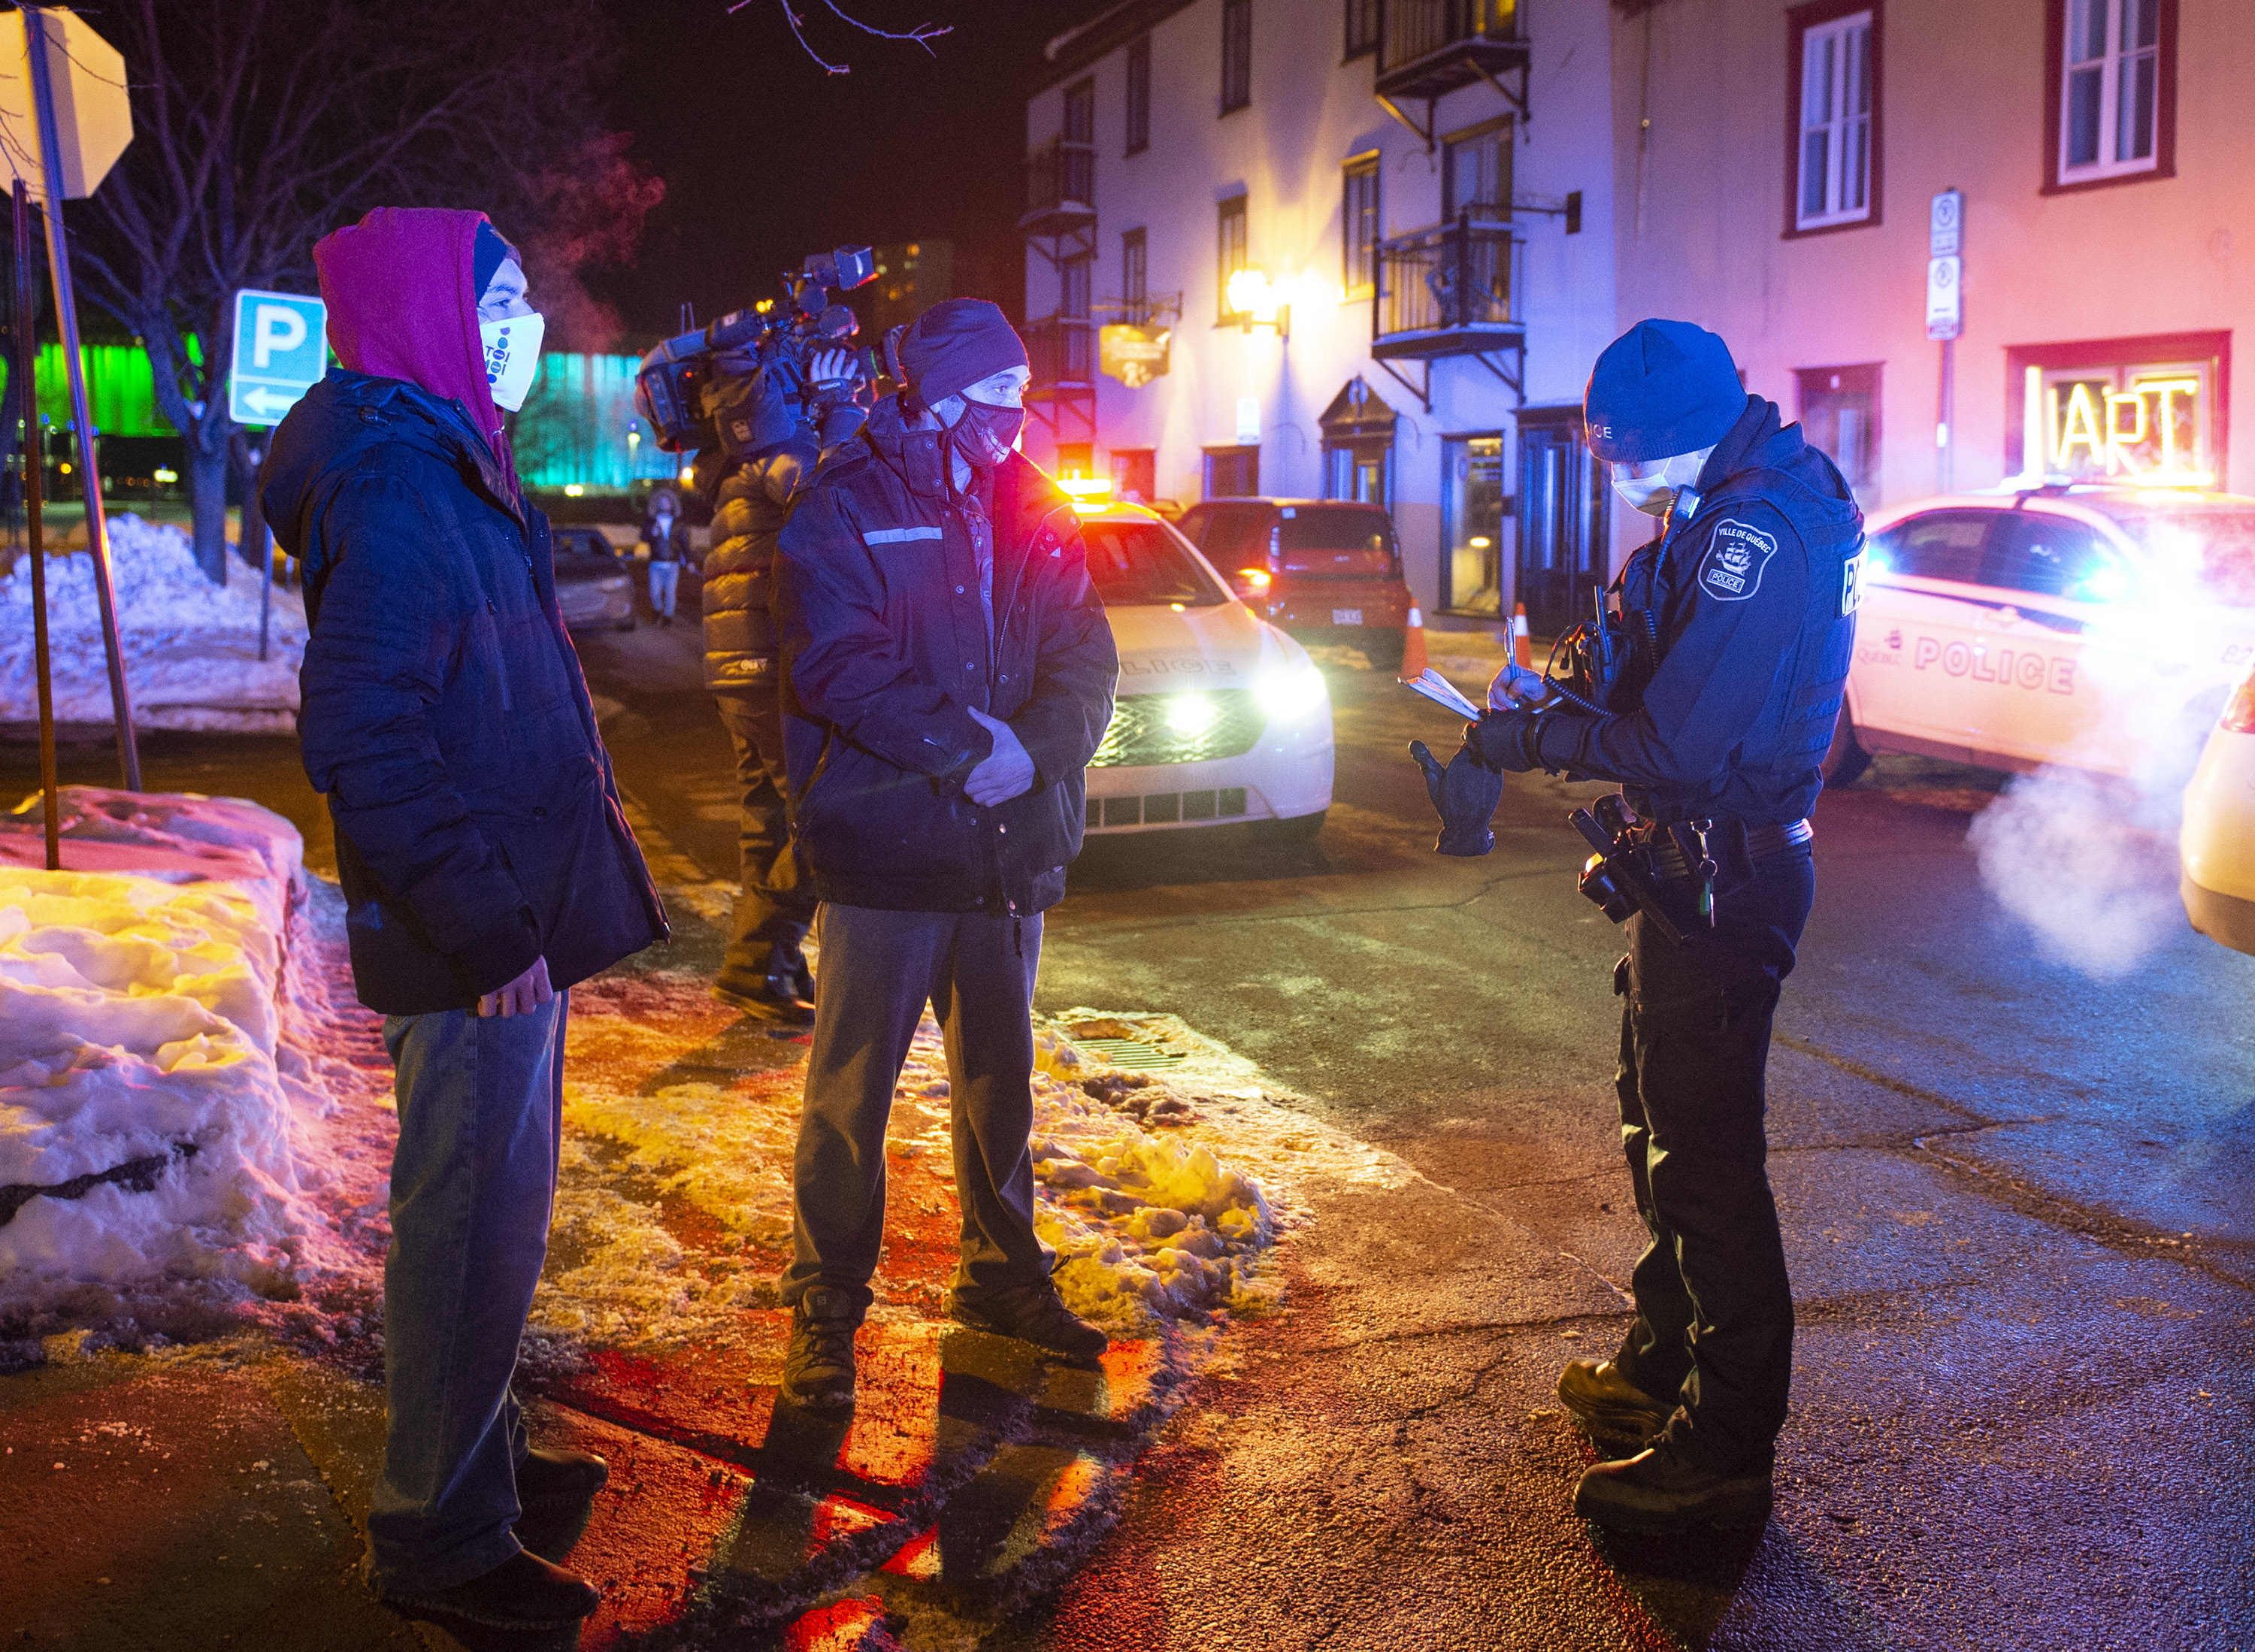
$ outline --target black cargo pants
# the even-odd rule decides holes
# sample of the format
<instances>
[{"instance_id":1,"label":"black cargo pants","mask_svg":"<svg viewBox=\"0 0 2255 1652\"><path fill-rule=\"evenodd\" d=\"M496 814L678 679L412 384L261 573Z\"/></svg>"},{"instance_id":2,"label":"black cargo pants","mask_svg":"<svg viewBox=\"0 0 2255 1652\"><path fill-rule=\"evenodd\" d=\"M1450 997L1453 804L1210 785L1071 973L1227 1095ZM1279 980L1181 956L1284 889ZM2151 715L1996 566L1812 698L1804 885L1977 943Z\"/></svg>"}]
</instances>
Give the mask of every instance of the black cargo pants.
<instances>
[{"instance_id":1,"label":"black cargo pants","mask_svg":"<svg viewBox=\"0 0 2255 1652\"><path fill-rule=\"evenodd\" d=\"M733 932L717 983L740 992L756 992L768 974L771 948L780 943L795 967L818 904L811 881L803 877L793 850L786 810L787 787L778 689L769 685L715 695L719 713L734 746L741 798L740 819L740 892L734 906Z\"/></svg>"},{"instance_id":2,"label":"black cargo pants","mask_svg":"<svg viewBox=\"0 0 2255 1652\"><path fill-rule=\"evenodd\" d=\"M1624 1149L1649 1242L1633 1272L1636 1316L1614 1362L1626 1378L1652 1396L1682 1407L1667 1428L1670 1445L1688 1461L1715 1473L1767 1469L1786 1414L1795 1320L1777 1215L1766 1170L1766 1067L1774 1010L1813 902L1814 861L1807 845L1718 875L1715 928L1696 931L1678 948L1637 916L1629 921L1630 952L1616 970L1615 989L1625 996L1618 1086Z\"/></svg>"}]
</instances>

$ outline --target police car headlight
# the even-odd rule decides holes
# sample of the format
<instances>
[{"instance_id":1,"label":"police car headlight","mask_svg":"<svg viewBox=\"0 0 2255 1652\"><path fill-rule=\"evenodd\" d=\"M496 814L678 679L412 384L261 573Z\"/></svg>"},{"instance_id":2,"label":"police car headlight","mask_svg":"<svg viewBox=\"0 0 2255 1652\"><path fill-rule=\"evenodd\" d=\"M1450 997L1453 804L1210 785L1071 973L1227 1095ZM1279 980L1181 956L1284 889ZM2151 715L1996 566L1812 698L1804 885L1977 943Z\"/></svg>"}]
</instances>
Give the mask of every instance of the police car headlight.
<instances>
[{"instance_id":1,"label":"police car headlight","mask_svg":"<svg viewBox=\"0 0 2255 1652\"><path fill-rule=\"evenodd\" d=\"M1310 715L1327 702L1327 686L1319 670L1312 663L1303 662L1268 666L1257 674L1254 687L1260 704L1269 717L1280 721L1298 721Z\"/></svg>"},{"instance_id":2,"label":"police car headlight","mask_svg":"<svg viewBox=\"0 0 2255 1652\"><path fill-rule=\"evenodd\" d=\"M1219 709L1211 699L1204 694L1189 693L1172 696L1166 701L1165 720L1170 729L1181 735L1195 736L1205 733L1219 715Z\"/></svg>"}]
</instances>

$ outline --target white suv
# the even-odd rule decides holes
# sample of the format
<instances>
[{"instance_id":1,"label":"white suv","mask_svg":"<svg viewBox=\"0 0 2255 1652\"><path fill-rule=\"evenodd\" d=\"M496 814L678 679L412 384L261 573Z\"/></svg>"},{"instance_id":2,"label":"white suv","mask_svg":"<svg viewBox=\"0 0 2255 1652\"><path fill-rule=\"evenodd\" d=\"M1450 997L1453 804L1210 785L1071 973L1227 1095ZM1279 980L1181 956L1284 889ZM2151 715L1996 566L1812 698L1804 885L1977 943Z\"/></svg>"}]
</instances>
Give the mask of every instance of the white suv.
<instances>
[{"instance_id":1,"label":"white suv","mask_svg":"<svg viewBox=\"0 0 2255 1652\"><path fill-rule=\"evenodd\" d=\"M2255 498L2209 492L2057 485L2021 493L1935 497L1875 512L1868 524L1865 594L1843 715L1824 772L1837 784L1855 779L1874 751L1893 749L2025 772L2050 763L2124 776L2148 770L2157 751L2182 751L2181 777L2255 654Z\"/></svg>"}]
</instances>

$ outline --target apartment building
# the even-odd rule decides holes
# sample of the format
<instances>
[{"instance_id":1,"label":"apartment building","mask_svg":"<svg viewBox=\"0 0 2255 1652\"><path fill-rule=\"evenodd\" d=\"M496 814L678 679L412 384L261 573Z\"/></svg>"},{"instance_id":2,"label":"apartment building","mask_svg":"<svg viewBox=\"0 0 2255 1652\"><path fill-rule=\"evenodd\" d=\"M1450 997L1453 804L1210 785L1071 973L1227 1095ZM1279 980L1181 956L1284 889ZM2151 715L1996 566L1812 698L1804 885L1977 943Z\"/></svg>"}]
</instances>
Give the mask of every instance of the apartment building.
<instances>
[{"instance_id":1,"label":"apartment building","mask_svg":"<svg viewBox=\"0 0 2255 1652\"><path fill-rule=\"evenodd\" d=\"M1682 313L1724 334L1755 390L1775 399L1837 458L1866 506L2044 475L2255 489L2255 429L2231 425L2233 335L2255 321L2255 131L2244 90L2255 78L2255 7L2237 0L1664 0L1614 18L1612 60L1619 314Z\"/></svg>"},{"instance_id":2,"label":"apartment building","mask_svg":"<svg viewBox=\"0 0 2255 1652\"><path fill-rule=\"evenodd\" d=\"M1122 496L1180 501L1248 495L1383 500L1393 510L1411 589L1434 624L1479 623L1527 601L1540 628L1577 612L1607 562L1611 495L1581 444L1579 402L1593 356L1616 333L1613 25L1604 1L1445 0L1128 0L1052 43L1028 107L1027 310L1035 372L1028 452L1063 473L1110 476Z\"/></svg>"}]
</instances>

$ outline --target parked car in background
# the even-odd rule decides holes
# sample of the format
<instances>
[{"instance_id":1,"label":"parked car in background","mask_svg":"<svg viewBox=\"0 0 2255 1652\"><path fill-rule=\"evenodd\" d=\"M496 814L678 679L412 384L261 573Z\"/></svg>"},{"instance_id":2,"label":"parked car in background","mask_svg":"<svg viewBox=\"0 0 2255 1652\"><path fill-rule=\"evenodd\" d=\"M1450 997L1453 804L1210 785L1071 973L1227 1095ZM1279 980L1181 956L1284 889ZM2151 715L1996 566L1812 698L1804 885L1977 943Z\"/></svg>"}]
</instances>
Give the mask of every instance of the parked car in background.
<instances>
[{"instance_id":1,"label":"parked car in background","mask_svg":"<svg viewBox=\"0 0 2255 1652\"><path fill-rule=\"evenodd\" d=\"M1362 648L1374 667L1387 671L1400 668L1411 600L1402 573L1399 545L1387 512L1377 505L1334 501L1230 498L1198 503L1183 512L1178 525L1252 611L1307 642L1352 643Z\"/></svg>"},{"instance_id":2,"label":"parked car in background","mask_svg":"<svg viewBox=\"0 0 2255 1652\"><path fill-rule=\"evenodd\" d=\"M1184 537L1149 509L1107 503L1102 483L1072 482L1092 580L1105 604L1121 664L1114 716L1087 770L1087 829L1092 835L1248 821L1265 834L1311 839L1320 829L1331 800L1334 756L1331 708L1324 679L1299 643L1250 610Z\"/></svg>"},{"instance_id":3,"label":"parked car in background","mask_svg":"<svg viewBox=\"0 0 2255 1652\"><path fill-rule=\"evenodd\" d=\"M2185 796L2180 843L2182 870L2180 891L2194 929L2235 950L2255 954L2255 671L2237 686L2207 741Z\"/></svg>"},{"instance_id":4,"label":"parked car in background","mask_svg":"<svg viewBox=\"0 0 2255 1652\"><path fill-rule=\"evenodd\" d=\"M2188 489L2059 485L2013 493L1934 497L1877 511L1870 517L1854 661L1825 777L1837 784L1854 779L1878 750L1900 750L2023 772L2051 763L2181 786L2202 738L2255 657L2255 497Z\"/></svg>"},{"instance_id":5,"label":"parked car in background","mask_svg":"<svg viewBox=\"0 0 2255 1652\"><path fill-rule=\"evenodd\" d=\"M634 629L633 564L621 556L601 529L591 525L552 526L551 539L558 602L568 629Z\"/></svg>"}]
</instances>

